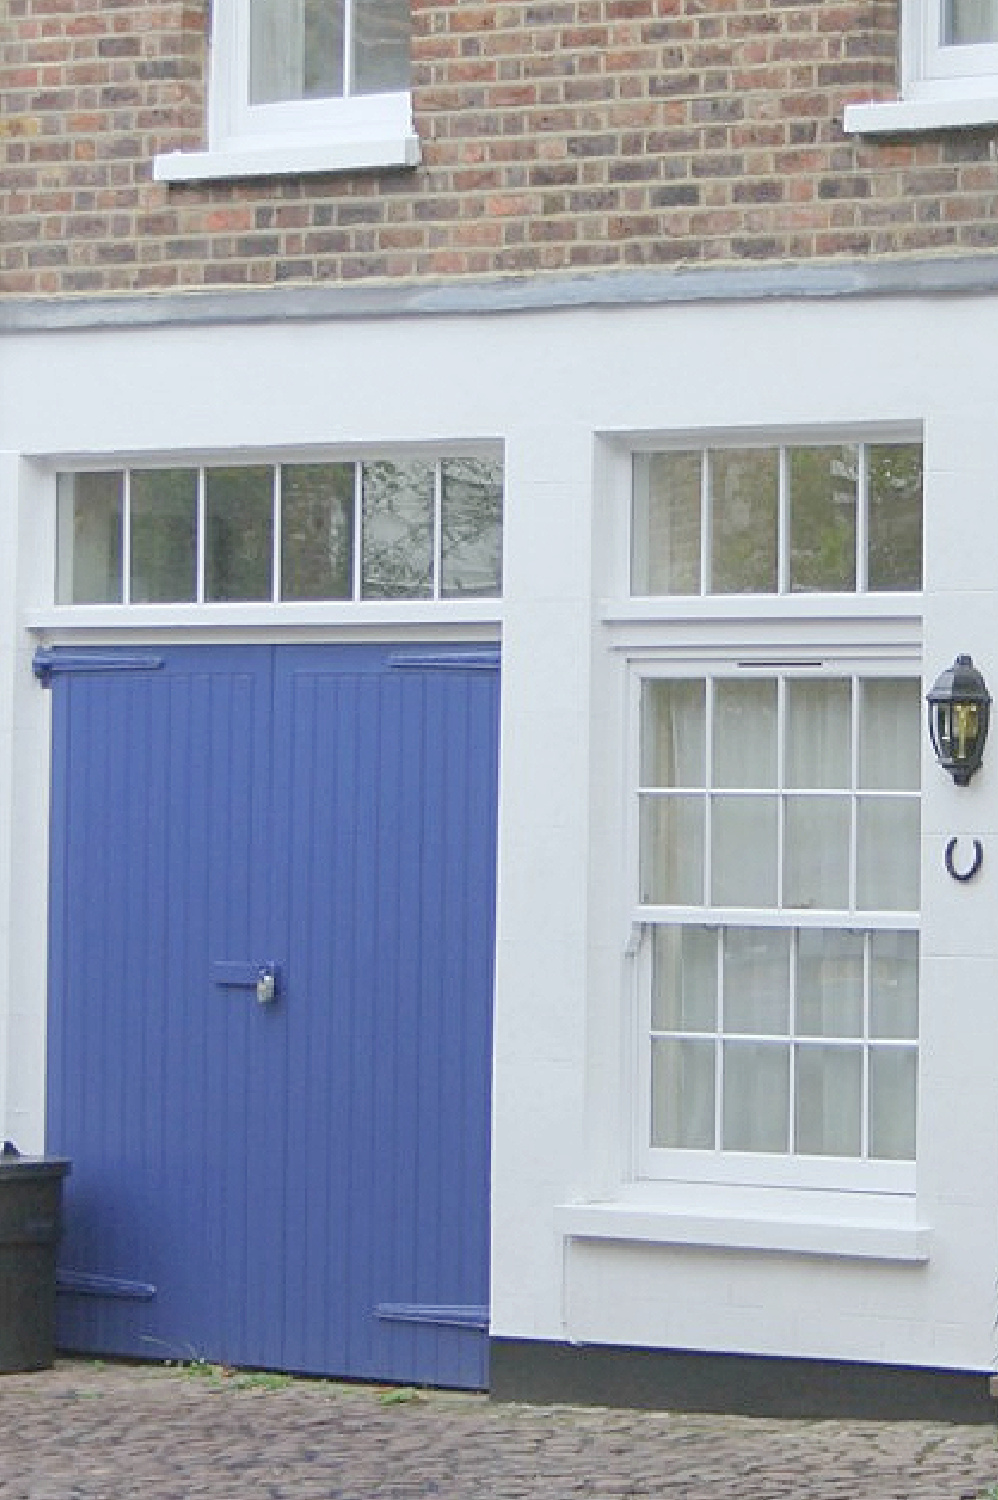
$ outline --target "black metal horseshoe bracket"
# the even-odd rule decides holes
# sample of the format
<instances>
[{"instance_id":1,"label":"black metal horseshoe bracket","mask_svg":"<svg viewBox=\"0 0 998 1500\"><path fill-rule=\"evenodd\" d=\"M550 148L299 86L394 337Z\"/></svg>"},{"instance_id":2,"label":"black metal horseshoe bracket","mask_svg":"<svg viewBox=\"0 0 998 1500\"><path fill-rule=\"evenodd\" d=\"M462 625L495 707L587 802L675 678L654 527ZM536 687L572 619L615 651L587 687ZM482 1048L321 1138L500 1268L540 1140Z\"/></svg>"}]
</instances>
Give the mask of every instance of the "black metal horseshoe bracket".
<instances>
[{"instance_id":1,"label":"black metal horseshoe bracket","mask_svg":"<svg viewBox=\"0 0 998 1500\"><path fill-rule=\"evenodd\" d=\"M983 845L979 838L973 838L973 859L969 867L963 871L959 871L955 866L954 857L958 840L954 835L947 843L944 857L946 870L952 878L962 883L966 883L972 880L979 872L983 863Z\"/></svg>"}]
</instances>

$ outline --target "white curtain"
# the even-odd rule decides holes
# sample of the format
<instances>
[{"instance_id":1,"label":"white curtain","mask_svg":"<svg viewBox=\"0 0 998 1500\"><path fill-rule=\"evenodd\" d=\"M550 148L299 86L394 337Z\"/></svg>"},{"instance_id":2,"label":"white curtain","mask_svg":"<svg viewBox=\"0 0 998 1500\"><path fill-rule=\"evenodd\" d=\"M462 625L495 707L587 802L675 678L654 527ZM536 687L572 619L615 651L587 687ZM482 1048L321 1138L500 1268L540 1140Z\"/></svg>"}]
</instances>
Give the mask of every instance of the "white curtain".
<instances>
[{"instance_id":1,"label":"white curtain","mask_svg":"<svg viewBox=\"0 0 998 1500\"><path fill-rule=\"evenodd\" d=\"M948 0L944 30L944 43L953 45L970 44L985 44L998 42L998 0Z\"/></svg>"},{"instance_id":2,"label":"white curtain","mask_svg":"<svg viewBox=\"0 0 998 1500\"><path fill-rule=\"evenodd\" d=\"M255 105L300 99L303 91L302 64L302 0L250 0L250 104Z\"/></svg>"},{"instance_id":3,"label":"white curtain","mask_svg":"<svg viewBox=\"0 0 998 1500\"><path fill-rule=\"evenodd\" d=\"M344 92L344 0L250 0L250 104L340 97Z\"/></svg>"}]
</instances>

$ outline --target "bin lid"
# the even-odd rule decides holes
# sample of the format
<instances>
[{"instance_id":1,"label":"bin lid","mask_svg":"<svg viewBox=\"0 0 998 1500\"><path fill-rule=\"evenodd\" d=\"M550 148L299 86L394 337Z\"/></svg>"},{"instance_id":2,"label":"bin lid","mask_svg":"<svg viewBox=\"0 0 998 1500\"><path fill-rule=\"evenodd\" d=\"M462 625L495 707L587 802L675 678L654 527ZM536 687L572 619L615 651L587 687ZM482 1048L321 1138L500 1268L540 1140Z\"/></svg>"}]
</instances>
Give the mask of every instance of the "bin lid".
<instances>
[{"instance_id":1,"label":"bin lid","mask_svg":"<svg viewBox=\"0 0 998 1500\"><path fill-rule=\"evenodd\" d=\"M7 1177L40 1176L64 1176L71 1171L71 1162L70 1158L47 1156L0 1156L0 1179Z\"/></svg>"}]
</instances>

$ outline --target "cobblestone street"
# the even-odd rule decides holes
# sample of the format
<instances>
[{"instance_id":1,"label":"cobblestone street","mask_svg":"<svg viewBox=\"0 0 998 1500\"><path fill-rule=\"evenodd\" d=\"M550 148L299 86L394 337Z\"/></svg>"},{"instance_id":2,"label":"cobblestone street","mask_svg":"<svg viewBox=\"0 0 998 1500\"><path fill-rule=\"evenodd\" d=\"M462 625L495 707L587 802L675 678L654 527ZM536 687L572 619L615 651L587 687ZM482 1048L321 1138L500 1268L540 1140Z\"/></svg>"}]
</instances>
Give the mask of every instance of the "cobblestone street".
<instances>
[{"instance_id":1,"label":"cobblestone street","mask_svg":"<svg viewBox=\"0 0 998 1500\"><path fill-rule=\"evenodd\" d=\"M978 1500L998 1479L998 1443L992 1426L765 1420L492 1404L485 1397L385 1390L253 1375L112 1366L73 1360L41 1374L0 1376L0 1497L4 1500L178 1500L182 1497L270 1497L274 1500L420 1500L515 1500L583 1495L605 1500L681 1497L685 1500L766 1500L799 1495L814 1500Z\"/></svg>"}]
</instances>

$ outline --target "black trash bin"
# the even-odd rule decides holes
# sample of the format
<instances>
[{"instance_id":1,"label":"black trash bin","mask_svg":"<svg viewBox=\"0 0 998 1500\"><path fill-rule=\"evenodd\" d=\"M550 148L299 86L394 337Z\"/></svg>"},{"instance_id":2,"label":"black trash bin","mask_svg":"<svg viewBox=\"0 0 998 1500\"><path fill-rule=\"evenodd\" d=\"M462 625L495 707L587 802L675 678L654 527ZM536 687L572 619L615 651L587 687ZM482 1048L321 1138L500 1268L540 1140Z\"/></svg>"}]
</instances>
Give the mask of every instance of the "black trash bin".
<instances>
[{"instance_id":1,"label":"black trash bin","mask_svg":"<svg viewBox=\"0 0 998 1500\"><path fill-rule=\"evenodd\" d=\"M62 1182L71 1165L67 1159L0 1154L0 1373L44 1369L54 1362L56 1265L56 1252L61 1222Z\"/></svg>"}]
</instances>

